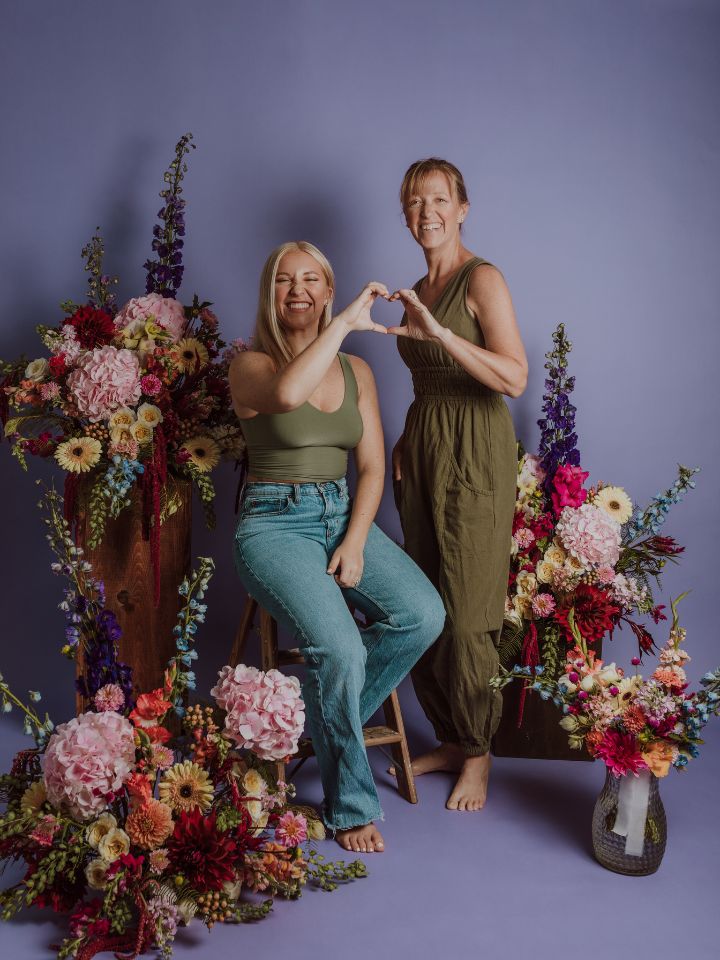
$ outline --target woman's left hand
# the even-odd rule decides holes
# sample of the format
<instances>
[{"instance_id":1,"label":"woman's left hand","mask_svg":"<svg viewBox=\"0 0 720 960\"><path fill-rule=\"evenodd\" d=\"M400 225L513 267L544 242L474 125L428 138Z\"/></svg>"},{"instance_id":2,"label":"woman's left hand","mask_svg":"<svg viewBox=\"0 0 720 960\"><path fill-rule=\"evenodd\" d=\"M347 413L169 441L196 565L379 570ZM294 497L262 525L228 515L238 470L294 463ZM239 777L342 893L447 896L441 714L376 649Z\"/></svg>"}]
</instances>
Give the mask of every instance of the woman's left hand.
<instances>
[{"instance_id":1,"label":"woman's left hand","mask_svg":"<svg viewBox=\"0 0 720 960\"><path fill-rule=\"evenodd\" d=\"M334 552L327 570L327 574L332 574L337 584L343 588L353 588L361 581L364 566L363 549L346 539Z\"/></svg>"},{"instance_id":2,"label":"woman's left hand","mask_svg":"<svg viewBox=\"0 0 720 960\"><path fill-rule=\"evenodd\" d=\"M387 333L423 341L440 340L445 328L440 325L429 310L420 300L416 292L411 289L401 289L396 291L391 295L390 300L400 300L405 308L408 323L404 326L391 327L387 328Z\"/></svg>"}]
</instances>

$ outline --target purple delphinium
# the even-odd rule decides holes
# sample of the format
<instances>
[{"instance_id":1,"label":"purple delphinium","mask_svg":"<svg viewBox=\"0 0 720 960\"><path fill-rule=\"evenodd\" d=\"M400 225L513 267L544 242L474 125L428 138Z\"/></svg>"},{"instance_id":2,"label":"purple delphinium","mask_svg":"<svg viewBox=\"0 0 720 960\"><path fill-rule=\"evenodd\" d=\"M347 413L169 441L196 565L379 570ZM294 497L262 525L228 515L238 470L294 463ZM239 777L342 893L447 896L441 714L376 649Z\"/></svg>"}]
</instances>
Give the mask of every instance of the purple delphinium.
<instances>
[{"instance_id":1,"label":"purple delphinium","mask_svg":"<svg viewBox=\"0 0 720 960\"><path fill-rule=\"evenodd\" d=\"M132 668L118 660L118 646L122 631L114 613L106 607L95 613L94 620L94 627L86 645L84 660L85 673L76 679L76 686L79 693L88 700L92 700L99 689L108 684L115 684L121 688L125 697L125 707L129 710L132 706Z\"/></svg>"},{"instance_id":2,"label":"purple delphinium","mask_svg":"<svg viewBox=\"0 0 720 960\"><path fill-rule=\"evenodd\" d=\"M146 286L146 293L155 292L164 297L175 298L182 281L184 270L182 259L185 231L184 210L186 201L182 197L182 181L187 168L184 157L196 146L190 142L193 134L187 133L176 143L175 156L164 176L164 181L167 186L160 193L165 205L158 211L158 217L163 222L153 227L152 248L158 259L149 259L143 264L147 271Z\"/></svg>"},{"instance_id":3,"label":"purple delphinium","mask_svg":"<svg viewBox=\"0 0 720 960\"><path fill-rule=\"evenodd\" d=\"M554 349L546 354L545 368L548 372L545 384L542 409L544 417L537 421L541 432L538 454L545 473L544 490L549 495L555 473L560 465L566 464L580 466L580 455L577 446L578 437L575 431L575 418L576 408L568 399L575 386L575 378L567 375L567 356L573 346L565 335L564 324L560 322L552 335Z\"/></svg>"}]
</instances>

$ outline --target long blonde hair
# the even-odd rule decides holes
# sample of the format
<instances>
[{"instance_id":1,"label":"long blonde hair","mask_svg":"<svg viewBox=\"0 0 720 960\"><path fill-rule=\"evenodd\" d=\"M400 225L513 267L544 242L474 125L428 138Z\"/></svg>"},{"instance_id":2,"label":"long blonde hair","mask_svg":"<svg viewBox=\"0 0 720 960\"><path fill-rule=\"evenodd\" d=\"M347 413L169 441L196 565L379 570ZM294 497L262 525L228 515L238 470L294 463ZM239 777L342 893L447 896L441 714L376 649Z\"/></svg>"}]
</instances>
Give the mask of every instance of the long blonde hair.
<instances>
[{"instance_id":1,"label":"long blonde hair","mask_svg":"<svg viewBox=\"0 0 720 960\"><path fill-rule=\"evenodd\" d=\"M278 369L288 364L294 357L282 327L279 322L275 305L275 285L279 262L286 253L293 251L301 251L310 255L318 262L330 290L330 295L319 321L319 332L326 328L332 319L332 307L335 285L335 277L329 261L319 249L308 241L291 241L281 245L272 251L265 263L260 277L259 299L254 338L253 349L268 354Z\"/></svg>"}]
</instances>

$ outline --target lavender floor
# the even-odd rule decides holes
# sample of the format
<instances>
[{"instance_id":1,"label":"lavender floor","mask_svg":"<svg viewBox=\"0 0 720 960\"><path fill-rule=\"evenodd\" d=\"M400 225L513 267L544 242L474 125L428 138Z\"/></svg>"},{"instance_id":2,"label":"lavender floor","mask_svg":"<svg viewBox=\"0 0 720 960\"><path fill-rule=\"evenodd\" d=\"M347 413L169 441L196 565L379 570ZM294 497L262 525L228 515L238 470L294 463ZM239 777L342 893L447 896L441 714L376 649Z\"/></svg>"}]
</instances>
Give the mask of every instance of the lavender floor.
<instances>
[{"instance_id":1,"label":"lavender floor","mask_svg":"<svg viewBox=\"0 0 720 960\"><path fill-rule=\"evenodd\" d=\"M386 853L365 856L370 876L329 894L308 888L299 902L277 902L268 920L239 928L216 926L210 934L199 924L181 932L176 943L176 957L200 960L233 956L311 960L339 955L345 960L478 957L524 960L577 955L585 960L645 958L664 960L684 955L703 960L718 956L717 912L720 875L720 833L717 826L720 750L712 748L713 728L702 758L684 774L671 774L660 786L668 817L668 849L658 874L645 878L628 878L605 871L592 858L589 828L594 801L604 778L600 764L499 759L493 765L489 803L481 813L463 815L444 810L451 776L438 773L418 779L419 804L411 806L398 796L387 773L382 752L371 751L385 816ZM28 911L11 923L0 925L0 956L14 960L33 960L53 956L47 945L60 939L63 930L50 911ZM430 745L427 726L414 707L411 690L401 690L414 747ZM296 779L300 798L316 804L321 799L314 761L309 761ZM9 721L3 727L0 763L5 770L13 751L28 744ZM320 844L329 859L343 855L334 842Z\"/></svg>"}]
</instances>

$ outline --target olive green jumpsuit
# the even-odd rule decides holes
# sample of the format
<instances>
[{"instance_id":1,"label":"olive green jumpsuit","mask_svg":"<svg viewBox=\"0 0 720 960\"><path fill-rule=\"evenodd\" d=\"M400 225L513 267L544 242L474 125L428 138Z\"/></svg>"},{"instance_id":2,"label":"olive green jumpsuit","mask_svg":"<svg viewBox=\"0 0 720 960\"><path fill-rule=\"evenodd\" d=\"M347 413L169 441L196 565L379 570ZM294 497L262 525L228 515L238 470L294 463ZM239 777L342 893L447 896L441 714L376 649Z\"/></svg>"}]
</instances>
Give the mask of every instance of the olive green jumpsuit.
<instances>
[{"instance_id":1,"label":"olive green jumpsuit","mask_svg":"<svg viewBox=\"0 0 720 960\"><path fill-rule=\"evenodd\" d=\"M398 503L406 550L438 589L448 613L443 633L411 672L416 694L440 741L460 744L468 756L485 754L500 719L502 698L487 685L498 668L497 646L504 616L517 476L516 441L511 416L502 395L477 382L438 344L398 337L398 351L412 373L415 398L407 414ZM461 266L430 311L438 322L471 343L485 346L480 326L466 305L466 292L473 267L488 262L476 257Z\"/></svg>"}]
</instances>

